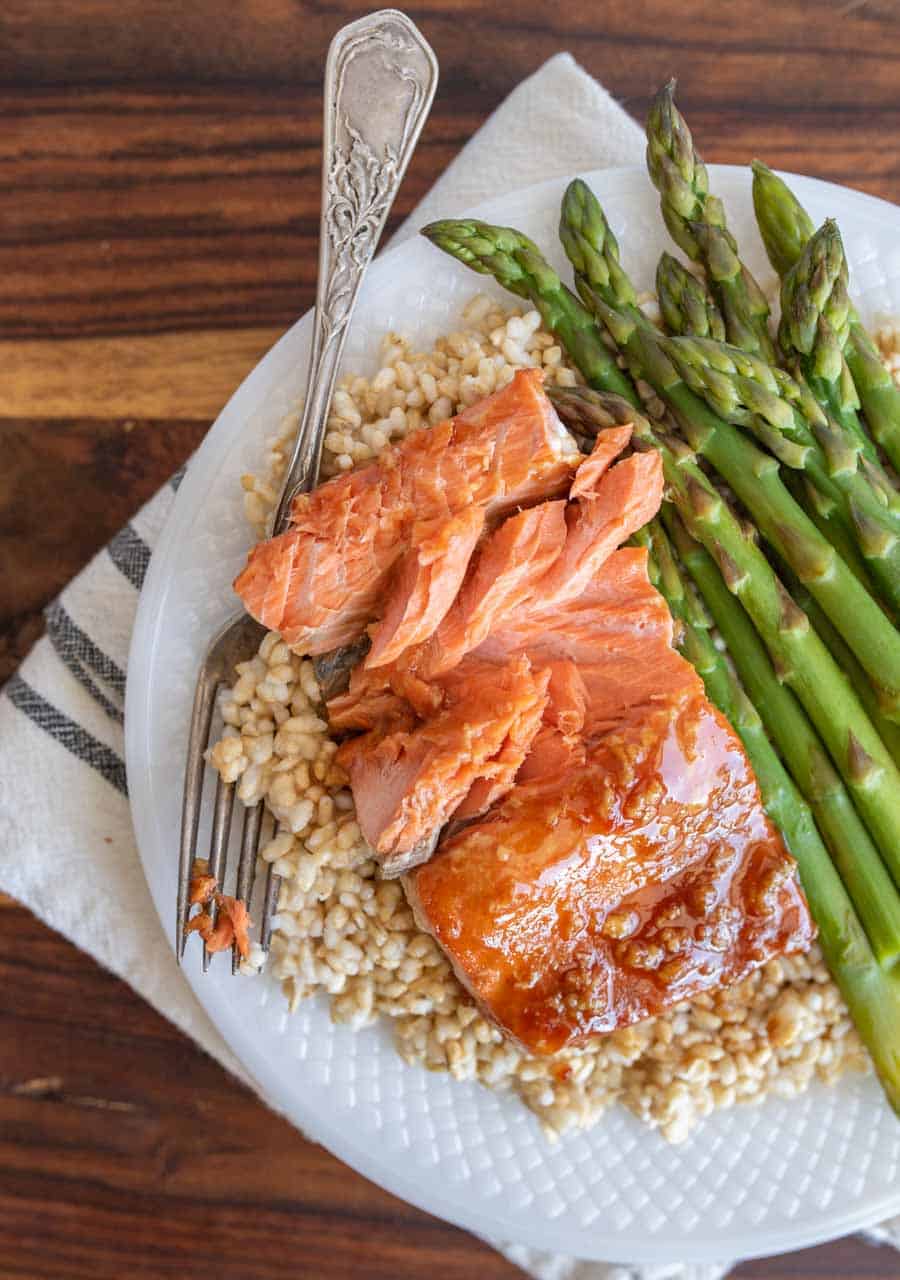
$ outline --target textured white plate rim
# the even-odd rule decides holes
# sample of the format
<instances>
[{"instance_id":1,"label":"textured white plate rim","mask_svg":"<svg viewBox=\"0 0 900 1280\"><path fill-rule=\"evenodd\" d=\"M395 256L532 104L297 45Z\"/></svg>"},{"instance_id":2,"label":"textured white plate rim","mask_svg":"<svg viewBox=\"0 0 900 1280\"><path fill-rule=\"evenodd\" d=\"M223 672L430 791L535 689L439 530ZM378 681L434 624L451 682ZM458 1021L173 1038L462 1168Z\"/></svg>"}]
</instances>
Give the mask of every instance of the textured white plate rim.
<instances>
[{"instance_id":1,"label":"textured white plate rim","mask_svg":"<svg viewBox=\"0 0 900 1280\"><path fill-rule=\"evenodd\" d=\"M705 1239L702 1229L667 1246L667 1237L627 1239L598 1230L568 1232L563 1221L532 1223L516 1220L515 1228L445 1186L440 1196L422 1192L421 1179L355 1140L353 1123L338 1122L306 1102L299 1089L287 1098L266 1051L248 1038L237 1008L190 964L184 974L210 1017L268 1102L351 1166L381 1186L426 1211L485 1236L596 1258L627 1261L659 1261L671 1256L673 1248L687 1260L711 1260L725 1256L749 1257L797 1249L868 1226L900 1211L900 1188L895 1187L842 1215L815 1213L780 1231L747 1230ZM157 831L151 751L152 681L177 547L189 532L196 503L223 453L229 424L241 419L264 386L287 375L284 365L292 336L309 323L309 313L277 342L238 388L194 456L151 561L138 610L131 647L126 702L126 756L132 807L143 867L164 929L171 942L171 901L155 872L162 845L175 857L176 833ZM860 192L796 175L786 175L805 200L839 193L845 209L891 223L900 234L900 216L895 205ZM557 179L479 205L472 216L512 220L515 202L557 197L565 181ZM599 171L584 176L606 199L618 190L646 185L645 173L637 166ZM410 241L381 255L372 270L387 269L410 247ZM737 166L709 166L721 186L729 175L746 173ZM659 1136L646 1130L646 1142L660 1142Z\"/></svg>"}]
</instances>

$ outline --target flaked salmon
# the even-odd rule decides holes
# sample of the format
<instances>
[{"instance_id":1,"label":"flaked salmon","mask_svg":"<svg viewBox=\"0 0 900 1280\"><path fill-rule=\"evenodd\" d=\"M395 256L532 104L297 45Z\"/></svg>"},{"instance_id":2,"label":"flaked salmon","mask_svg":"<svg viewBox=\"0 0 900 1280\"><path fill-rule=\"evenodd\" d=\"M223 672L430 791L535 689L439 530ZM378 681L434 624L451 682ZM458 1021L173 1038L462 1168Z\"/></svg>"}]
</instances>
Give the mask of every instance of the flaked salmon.
<instances>
[{"instance_id":1,"label":"flaked salmon","mask_svg":"<svg viewBox=\"0 0 900 1280\"><path fill-rule=\"evenodd\" d=\"M373 630L371 646L364 665L368 668L388 665L406 650L424 641L435 631L454 601L463 581L472 554L484 528L485 512L483 507L473 505L453 516L420 523L413 527L410 548L402 557L392 583L384 614Z\"/></svg>"},{"instance_id":2,"label":"flaked salmon","mask_svg":"<svg viewBox=\"0 0 900 1280\"><path fill-rule=\"evenodd\" d=\"M351 678L349 691L329 704L334 728L366 727L372 697L411 675L428 682L457 667L467 653L476 652L492 632L521 625L537 611L557 613L583 592L616 547L655 515L661 501L663 484L660 458L655 452L634 455L610 467L610 462L629 441L629 429L616 428L601 434L591 455L580 464L572 478L573 499L547 501L508 517L484 541L472 557L468 573L457 596L430 637L393 654L393 662L384 662L380 651L373 663L371 654ZM387 603L387 617L403 614L409 592L405 580L395 587L401 604ZM455 588L458 580L456 572L447 575Z\"/></svg>"},{"instance_id":3,"label":"flaked salmon","mask_svg":"<svg viewBox=\"0 0 900 1280\"><path fill-rule=\"evenodd\" d=\"M471 508L478 508L489 524L509 512L567 491L581 455L542 390L542 372L529 368L518 373L506 387L444 423L414 432L369 465L332 480L294 501L289 530L255 547L234 585L248 612L298 650L316 655L355 641L371 621L382 615L391 573L413 545L417 529L434 556L426 570L414 559L401 577L401 594L426 593L435 620L440 608L439 573L446 570L452 577L459 564L458 549L450 533L454 519L471 520L467 533L475 531ZM412 617L399 610L400 637L391 639L386 629L382 643L388 651L416 632ZM444 566L439 555L442 545L450 559Z\"/></svg>"},{"instance_id":4,"label":"flaked salmon","mask_svg":"<svg viewBox=\"0 0 900 1280\"><path fill-rule=\"evenodd\" d=\"M469 663L463 676L455 673L440 686L441 706L429 719L411 724L399 698L393 715L380 720L377 730L345 742L336 759L348 772L362 832L379 858L385 873L395 875L430 853L440 828L463 806L462 816L470 816L486 809L512 782L540 725L548 699L549 669L534 671L526 655L520 655L503 665Z\"/></svg>"}]
</instances>

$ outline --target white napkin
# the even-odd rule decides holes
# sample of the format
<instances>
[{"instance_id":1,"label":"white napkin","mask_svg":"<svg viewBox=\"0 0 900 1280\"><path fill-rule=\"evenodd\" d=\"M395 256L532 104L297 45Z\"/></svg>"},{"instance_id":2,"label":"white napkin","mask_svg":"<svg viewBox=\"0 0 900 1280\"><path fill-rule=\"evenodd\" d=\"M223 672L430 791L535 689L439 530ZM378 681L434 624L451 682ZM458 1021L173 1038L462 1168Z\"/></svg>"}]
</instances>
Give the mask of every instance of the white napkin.
<instances>
[{"instance_id":1,"label":"white napkin","mask_svg":"<svg viewBox=\"0 0 900 1280\"><path fill-rule=\"evenodd\" d=\"M243 1081L246 1077L179 972L151 902L135 846L125 788L122 711L128 651L140 586L155 542L172 505L177 482L165 487L68 587L47 611L47 632L0 695L0 738L5 746L0 787L0 887L120 977ZM450 216L482 200L556 176L607 166L641 163L644 134L615 101L566 54L558 54L521 85L506 100L467 145L393 239L399 241L436 216ZM729 1266L666 1265L643 1268L582 1262L513 1245L491 1242L537 1280L719 1280ZM900 1247L900 1218L884 1225L870 1238Z\"/></svg>"}]
</instances>

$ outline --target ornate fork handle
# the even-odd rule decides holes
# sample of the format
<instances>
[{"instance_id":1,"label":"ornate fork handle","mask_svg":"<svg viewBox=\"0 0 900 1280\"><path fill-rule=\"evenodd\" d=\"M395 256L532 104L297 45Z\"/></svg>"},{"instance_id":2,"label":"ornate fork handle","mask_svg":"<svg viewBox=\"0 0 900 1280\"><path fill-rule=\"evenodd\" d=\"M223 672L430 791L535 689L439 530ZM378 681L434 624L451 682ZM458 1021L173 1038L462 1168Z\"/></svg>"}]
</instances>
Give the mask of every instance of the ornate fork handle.
<instances>
[{"instance_id":1,"label":"ornate fork handle","mask_svg":"<svg viewBox=\"0 0 900 1280\"><path fill-rule=\"evenodd\" d=\"M437 81L437 63L433 52L412 22L397 10L381 10L343 28L331 43L326 66L323 161L323 198L316 306L305 406L273 527L276 535L286 527L294 496L316 485L327 414L344 345L359 289L433 98Z\"/></svg>"}]
</instances>

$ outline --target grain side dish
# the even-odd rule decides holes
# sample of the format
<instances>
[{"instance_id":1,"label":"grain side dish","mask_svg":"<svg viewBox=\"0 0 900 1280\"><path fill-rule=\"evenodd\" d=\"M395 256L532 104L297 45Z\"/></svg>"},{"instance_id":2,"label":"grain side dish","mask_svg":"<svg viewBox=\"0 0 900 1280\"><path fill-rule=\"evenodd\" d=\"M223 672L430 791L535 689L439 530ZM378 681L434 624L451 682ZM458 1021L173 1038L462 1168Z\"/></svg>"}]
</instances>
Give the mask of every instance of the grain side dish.
<instances>
[{"instance_id":1,"label":"grain side dish","mask_svg":"<svg viewBox=\"0 0 900 1280\"><path fill-rule=\"evenodd\" d=\"M272 632L220 702L225 730L210 759L246 805L264 798L280 827L261 855L284 878L269 963L292 1009L318 991L329 997L333 1020L359 1028L382 1016L392 1019L396 1049L406 1061L517 1093L551 1136L592 1125L617 1101L671 1141L681 1141L703 1115L735 1103L796 1094L817 1078L831 1083L847 1070L865 1070L867 1057L815 944L806 954L775 959L740 983L552 1058L532 1057L513 1046L480 1014L431 936L417 929L400 883L380 878L360 831L345 773L333 762L338 746L330 736L311 660L298 657ZM370 461L379 451L420 426L439 422L508 383L518 368L541 367L549 384L570 388L582 382L534 310L506 309L485 295L476 295L462 311L459 330L437 340L432 351L416 352L404 336L390 333L383 342L381 366L373 377L346 376L335 394L322 460L326 478ZM243 477L245 513L257 536L264 536L297 424L291 414L268 446L265 477ZM897 350L896 335L886 329L879 337L887 355ZM264 959L255 946L242 972L255 973Z\"/></svg>"}]
</instances>

